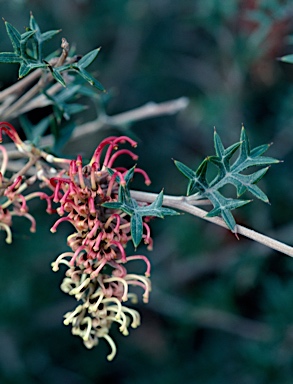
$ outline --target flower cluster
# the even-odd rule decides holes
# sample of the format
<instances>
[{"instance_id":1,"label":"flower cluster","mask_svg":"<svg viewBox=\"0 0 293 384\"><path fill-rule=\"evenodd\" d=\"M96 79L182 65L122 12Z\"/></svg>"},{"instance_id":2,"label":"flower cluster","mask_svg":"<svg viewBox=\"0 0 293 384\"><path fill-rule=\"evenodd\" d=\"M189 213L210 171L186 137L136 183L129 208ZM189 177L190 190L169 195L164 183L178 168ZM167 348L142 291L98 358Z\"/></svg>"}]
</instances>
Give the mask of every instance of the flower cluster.
<instances>
[{"instance_id":1,"label":"flower cluster","mask_svg":"<svg viewBox=\"0 0 293 384\"><path fill-rule=\"evenodd\" d=\"M113 166L116 159L122 155L128 155L134 160L138 159L136 155L128 149L119 149L119 144L129 143L134 148L137 143L125 136L119 137L110 137L102 141L95 151L90 163L83 167L81 155L71 161L67 171L63 170L56 176L47 181L53 191L51 198L58 206L56 210L60 217L50 230L55 232L59 224L68 220L73 226L75 230L66 240L71 250L60 255L52 265L54 271L58 271L60 264L65 264L67 268L66 275L61 285L63 291L75 297L78 302L77 308L65 315L64 324L72 326L72 333L81 337L86 347L91 348L97 345L101 337L109 342L112 350L107 359L112 360L116 352L116 346L109 334L110 328L113 322L119 323L119 329L123 335L127 335L129 326L136 328L140 323L140 317L137 311L122 304L128 301L134 303L138 300L136 294L130 291L130 286L136 286L143 289L143 301L147 303L151 286L149 278L150 274L150 263L146 256L140 255L126 256L125 247L131 239L130 217L120 209L113 209L103 206L104 203L117 201L120 187L126 184L125 177L128 169ZM125 264L133 260L143 260L146 266L145 276L128 272ZM153 246L147 216L143 223L144 231L143 238L149 249ZM146 184L150 183L148 176L142 169L135 168L134 173L139 173L143 175Z\"/></svg>"},{"instance_id":2,"label":"flower cluster","mask_svg":"<svg viewBox=\"0 0 293 384\"><path fill-rule=\"evenodd\" d=\"M11 229L13 216L19 216L27 218L31 223L30 231L35 233L36 227L35 219L28 211L27 201L37 196L42 197L46 196L43 192L38 192L25 195L23 193L28 187L36 181L37 177L33 176L26 178L24 172L32 165L33 161L31 161L10 178L6 176L8 164L9 156L6 149L3 145L0 145L1 158L0 177L0 229L6 231L6 241L9 245L12 241L12 234ZM27 145L20 139L14 127L10 124L6 122L0 122L0 142L2 142L2 133L5 132L14 142L20 152L24 152Z\"/></svg>"}]
</instances>

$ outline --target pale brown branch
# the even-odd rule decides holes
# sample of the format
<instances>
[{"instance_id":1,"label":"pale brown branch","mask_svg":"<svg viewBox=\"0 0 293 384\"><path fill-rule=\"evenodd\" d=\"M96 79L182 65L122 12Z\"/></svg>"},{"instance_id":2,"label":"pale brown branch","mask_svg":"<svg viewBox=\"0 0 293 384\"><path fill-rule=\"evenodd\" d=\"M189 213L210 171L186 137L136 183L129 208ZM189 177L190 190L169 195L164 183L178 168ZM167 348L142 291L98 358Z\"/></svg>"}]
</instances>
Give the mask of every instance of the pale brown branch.
<instances>
[{"instance_id":1,"label":"pale brown branch","mask_svg":"<svg viewBox=\"0 0 293 384\"><path fill-rule=\"evenodd\" d=\"M19 94L30 84L35 81L42 75L42 69L38 69L33 72L27 76L12 85L4 90L0 92L0 102L4 100L9 96L13 94Z\"/></svg>"},{"instance_id":2,"label":"pale brown branch","mask_svg":"<svg viewBox=\"0 0 293 384\"><path fill-rule=\"evenodd\" d=\"M224 221L219 217L207 217L208 212L193 205L189 203L186 197L177 197L165 195L167 196L164 196L163 205L180 210L201 218L228 229ZM268 247L291 257L293 257L293 247L276 240L272 238L240 225L236 225L236 233L251 239ZM151 203L156 199L157 195L158 194L136 191L131 191L132 197L139 201L143 201ZM200 200L196 201L196 199L192 204L199 205Z\"/></svg>"},{"instance_id":3,"label":"pale brown branch","mask_svg":"<svg viewBox=\"0 0 293 384\"><path fill-rule=\"evenodd\" d=\"M32 110L34 109L41 108L45 107L52 104L52 101L44 95L42 94L37 96L27 103L20 109L17 112L17 114L15 114L11 117L15 117ZM61 88L62 90L63 86L59 83L55 83L45 92L49 95L52 96L57 93Z\"/></svg>"},{"instance_id":4,"label":"pale brown branch","mask_svg":"<svg viewBox=\"0 0 293 384\"><path fill-rule=\"evenodd\" d=\"M40 82L40 81L31 88L22 96L9 107L5 110L3 112L1 117L3 121L4 120L10 118L16 117L19 113L17 113L23 105L24 105L29 101L36 95L37 95L42 86Z\"/></svg>"},{"instance_id":5,"label":"pale brown branch","mask_svg":"<svg viewBox=\"0 0 293 384\"><path fill-rule=\"evenodd\" d=\"M174 114L187 107L188 103L188 99L182 96L181 98L161 103L149 103L133 110L112 116L101 115L98 119L78 126L73 133L73 134L69 141L75 140L87 135L92 134L108 126L114 125L119 126L128 123L158 116L163 116L167 114ZM22 113L28 110L28 105L30 110L34 107L35 109L39 105L43 106L48 105L51 101L46 101L44 95L40 95L22 108L20 112ZM20 153L18 157L13 144L8 143L4 145L9 153L9 159L23 157ZM47 146L49 147L53 145L54 139L52 135L49 135L42 138L40 142L41 147ZM57 92L62 86L58 83L56 83L46 92L51 95ZM0 154L0 160L1 158L1 152Z\"/></svg>"},{"instance_id":6,"label":"pale brown branch","mask_svg":"<svg viewBox=\"0 0 293 384\"><path fill-rule=\"evenodd\" d=\"M160 103L153 103L155 102L148 103L138 108L125 112L113 116L101 115L94 121L80 125L74 132L71 139L81 138L83 136L91 134L107 126L122 126L133 122L155 117L159 116L170 115L177 113L183 109L187 107L189 101L185 96L180 98Z\"/></svg>"}]
</instances>

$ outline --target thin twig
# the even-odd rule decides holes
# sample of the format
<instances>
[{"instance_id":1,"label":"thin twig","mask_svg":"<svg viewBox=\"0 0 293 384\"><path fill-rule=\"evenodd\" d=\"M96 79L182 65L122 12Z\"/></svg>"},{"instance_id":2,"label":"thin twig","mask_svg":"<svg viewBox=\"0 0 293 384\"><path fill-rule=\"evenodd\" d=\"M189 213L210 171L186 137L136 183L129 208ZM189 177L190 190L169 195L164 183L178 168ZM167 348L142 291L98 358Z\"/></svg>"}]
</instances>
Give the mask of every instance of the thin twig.
<instances>
[{"instance_id":1,"label":"thin twig","mask_svg":"<svg viewBox=\"0 0 293 384\"><path fill-rule=\"evenodd\" d=\"M32 157L30 157L28 162L24 165L22 169L21 169L16 173L12 175L11 180L11 181L15 180L20 174L22 176L26 174L28 170L30 170L32 166L36 163L37 159L38 158Z\"/></svg>"},{"instance_id":2,"label":"thin twig","mask_svg":"<svg viewBox=\"0 0 293 384\"><path fill-rule=\"evenodd\" d=\"M16 117L34 109L41 108L45 107L52 104L52 101L47 97L43 94L37 96L23 106L22 108L17 111L17 114L15 114L11 117ZM59 90L63 88L63 87L60 83L56 83L46 90L46 93L51 96L52 96L58 92Z\"/></svg>"},{"instance_id":3,"label":"thin twig","mask_svg":"<svg viewBox=\"0 0 293 384\"><path fill-rule=\"evenodd\" d=\"M107 126L121 126L126 125L133 122L155 117L174 114L186 108L189 102L187 97L183 97L165 102L159 103L150 102L138 108L125 112L112 116L104 115L100 116L94 121L80 125L74 132L72 136L72 139L82 138L80 137L91 134Z\"/></svg>"},{"instance_id":4,"label":"thin twig","mask_svg":"<svg viewBox=\"0 0 293 384\"><path fill-rule=\"evenodd\" d=\"M42 87L41 81L40 81L31 88L21 97L13 104L3 112L2 117L1 115L2 120L6 120L5 119L14 117L14 113L17 111L24 105L29 101L36 95L37 95L39 91Z\"/></svg>"},{"instance_id":5,"label":"thin twig","mask_svg":"<svg viewBox=\"0 0 293 384\"><path fill-rule=\"evenodd\" d=\"M69 141L69 142L80 138L87 135L92 134L108 126L120 126L132 122L164 115L169 114L174 114L187 107L188 103L188 99L182 96L181 98L161 103L149 103L133 110L112 116L102 115L96 120L78 126L74 131L72 136ZM29 103L25 105L25 109L21 109L21 113L28 110L26 110L27 105L30 105L30 109L33 107L49 105L50 101L45 101L45 95L40 95ZM40 140L39 147L49 147L53 145L54 139L52 135L47 135ZM18 157L14 145L10 143L5 144L10 159L22 157L21 152ZM46 92L51 95L58 91L62 86L58 83L56 83ZM43 105L38 105L39 102ZM1 158L1 152L0 154L0 160Z\"/></svg>"},{"instance_id":6,"label":"thin twig","mask_svg":"<svg viewBox=\"0 0 293 384\"><path fill-rule=\"evenodd\" d=\"M206 220L223 227L227 229L227 226L223 220L219 217L208 217L206 216L208 212L193 205L187 202L186 197L177 197L166 195L163 200L163 205L183 211ZM251 239L268 247L291 257L293 257L293 247L285 244L272 238L240 225L237 225L236 230L237 234L239 234ZM136 191L131 191L132 197L139 201L143 201L151 203L156 199L157 195L158 194ZM195 204L198 205L199 201L195 201Z\"/></svg>"},{"instance_id":7,"label":"thin twig","mask_svg":"<svg viewBox=\"0 0 293 384\"><path fill-rule=\"evenodd\" d=\"M0 92L0 102L6 99L9 95L14 94L18 94L22 92L27 86L36 80L42 75L42 69L38 69L33 72L27 76L12 85L4 90Z\"/></svg>"}]
</instances>

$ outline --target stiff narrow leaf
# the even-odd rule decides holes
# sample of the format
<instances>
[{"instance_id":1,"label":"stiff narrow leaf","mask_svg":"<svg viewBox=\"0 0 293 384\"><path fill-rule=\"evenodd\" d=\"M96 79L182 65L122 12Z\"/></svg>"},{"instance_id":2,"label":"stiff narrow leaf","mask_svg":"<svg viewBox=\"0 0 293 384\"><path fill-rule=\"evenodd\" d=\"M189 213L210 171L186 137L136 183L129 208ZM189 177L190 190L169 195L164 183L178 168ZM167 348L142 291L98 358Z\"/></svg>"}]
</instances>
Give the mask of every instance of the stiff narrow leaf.
<instances>
[{"instance_id":1,"label":"stiff narrow leaf","mask_svg":"<svg viewBox=\"0 0 293 384\"><path fill-rule=\"evenodd\" d=\"M138 212L134 212L131 216L131 235L135 249L139 245L142 239L143 233L143 222L142 217Z\"/></svg>"},{"instance_id":2,"label":"stiff narrow leaf","mask_svg":"<svg viewBox=\"0 0 293 384\"><path fill-rule=\"evenodd\" d=\"M10 52L1 52L0 55L0 63L20 63L22 60L20 56L14 53Z\"/></svg>"},{"instance_id":3,"label":"stiff narrow leaf","mask_svg":"<svg viewBox=\"0 0 293 384\"><path fill-rule=\"evenodd\" d=\"M96 58L100 50L100 48L96 48L98 49L93 50L85 55L78 61L77 65L79 68L83 68L83 69L89 66Z\"/></svg>"},{"instance_id":4,"label":"stiff narrow leaf","mask_svg":"<svg viewBox=\"0 0 293 384\"><path fill-rule=\"evenodd\" d=\"M7 32L8 35L12 44L14 51L16 54L20 55L21 50L20 47L21 36L17 29L14 27L9 23L5 21L5 25Z\"/></svg>"},{"instance_id":5,"label":"stiff narrow leaf","mask_svg":"<svg viewBox=\"0 0 293 384\"><path fill-rule=\"evenodd\" d=\"M78 73L91 85L104 92L105 90L105 89L102 84L91 75L85 69L81 68L79 68Z\"/></svg>"}]
</instances>

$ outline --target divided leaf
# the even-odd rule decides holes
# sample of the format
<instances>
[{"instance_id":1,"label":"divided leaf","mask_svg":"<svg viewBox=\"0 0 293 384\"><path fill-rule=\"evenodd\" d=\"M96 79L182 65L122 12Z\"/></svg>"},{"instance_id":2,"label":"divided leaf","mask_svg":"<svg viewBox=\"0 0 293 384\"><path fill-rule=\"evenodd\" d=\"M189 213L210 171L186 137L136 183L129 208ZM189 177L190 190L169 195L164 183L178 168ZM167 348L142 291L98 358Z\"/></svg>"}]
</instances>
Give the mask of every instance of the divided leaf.
<instances>
[{"instance_id":1,"label":"divided leaf","mask_svg":"<svg viewBox=\"0 0 293 384\"><path fill-rule=\"evenodd\" d=\"M179 213L172 209L162 207L163 201L163 191L160 192L155 200L152 204L146 205L139 205L137 201L131 197L130 192L127 186L120 185L119 190L119 196L117 202L107 202L103 204L104 207L113 209L117 209L121 210L131 217L131 234L134 246L137 247L142 240L143 232L143 217L156 217L163 218L167 215L178 215ZM133 167L127 172L133 173Z\"/></svg>"},{"instance_id":2,"label":"divided leaf","mask_svg":"<svg viewBox=\"0 0 293 384\"><path fill-rule=\"evenodd\" d=\"M199 198L209 199L214 208L208 214L208 216L222 216L229 229L233 232L235 232L236 223L230 211L250 202L252 200L240 200L225 197L219 190L225 185L230 184L236 188L238 199L244 192L248 191L257 198L267 203L269 202L268 197L256 184L264 175L267 171L269 167L265 167L255 172L248 174L240 173L252 166L265 166L278 163L280 161L270 157L261 156L266 152L270 145L261 145L251 150L245 129L242 126L240 141L225 149L218 133L214 131L214 144L216 155L208 157L200 164L196 171L194 171L179 161L173 161L181 173L189 179L187 190L187 195L195 195ZM209 181L207 176L208 166L209 163L216 167L218 172L216 177ZM234 154L239 150L238 156L234 162L231 160Z\"/></svg>"},{"instance_id":3,"label":"divided leaf","mask_svg":"<svg viewBox=\"0 0 293 384\"><path fill-rule=\"evenodd\" d=\"M101 83L92 76L86 69L96 58L100 50L100 48L95 49L84 55L79 61L71 60L60 66L55 67L49 63L43 55L42 49L43 43L50 39L60 32L62 30L52 30L42 33L32 13L30 14L29 27L26 28L25 32L21 34L16 28L6 21L5 22L5 27L13 48L13 52L4 52L0 53L0 63L20 63L19 74L18 73L20 79L28 75L33 69L42 68L49 70L51 73L53 78L64 87L66 87L66 83L62 75L63 71L73 70L78 73L80 77L92 86L104 92L105 90ZM61 53L55 52L53 56L55 58ZM72 58L69 51L68 58Z\"/></svg>"}]
</instances>

